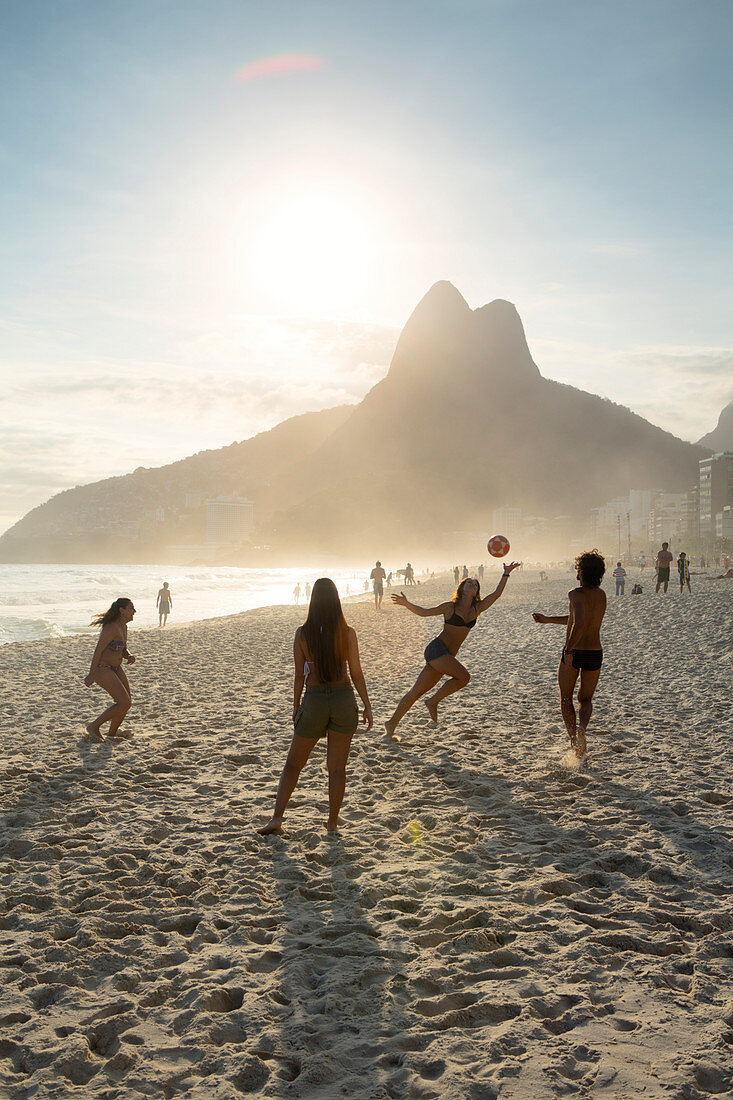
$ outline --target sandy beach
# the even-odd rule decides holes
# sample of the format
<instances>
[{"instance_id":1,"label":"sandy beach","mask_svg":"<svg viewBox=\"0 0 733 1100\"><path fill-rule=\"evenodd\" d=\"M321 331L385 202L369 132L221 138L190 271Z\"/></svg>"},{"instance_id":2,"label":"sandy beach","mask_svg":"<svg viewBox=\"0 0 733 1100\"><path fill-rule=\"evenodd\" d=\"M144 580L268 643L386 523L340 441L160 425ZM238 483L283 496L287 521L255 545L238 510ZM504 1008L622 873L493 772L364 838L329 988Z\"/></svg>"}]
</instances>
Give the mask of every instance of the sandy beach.
<instances>
[{"instance_id":1,"label":"sandy beach","mask_svg":"<svg viewBox=\"0 0 733 1100\"><path fill-rule=\"evenodd\" d=\"M282 836L262 838L254 830L267 819L291 734L292 638L304 608L267 608L160 632L131 630L133 708L125 723L130 739L94 743L83 730L108 697L83 685L94 643L90 636L15 644L0 648L2 763L0 1097L118 1098L165 1097L431 1098L668 1097L684 1100L733 1094L733 788L731 582L693 578L693 594L654 597L648 577L642 597L610 598L603 636L606 653L583 771L567 769L555 677L565 629L533 624L530 612L564 613L572 574L542 584L529 572L511 577L506 595L483 616L460 653L473 678L467 689L443 703L439 727L430 727L421 703L403 720L400 743L387 742L380 726L422 666L422 651L438 624L364 598L345 607L358 638L377 724L354 740L340 835L327 837L325 748L317 747L295 793ZM412 588L410 598L427 606L451 595L449 581Z\"/></svg>"}]
</instances>

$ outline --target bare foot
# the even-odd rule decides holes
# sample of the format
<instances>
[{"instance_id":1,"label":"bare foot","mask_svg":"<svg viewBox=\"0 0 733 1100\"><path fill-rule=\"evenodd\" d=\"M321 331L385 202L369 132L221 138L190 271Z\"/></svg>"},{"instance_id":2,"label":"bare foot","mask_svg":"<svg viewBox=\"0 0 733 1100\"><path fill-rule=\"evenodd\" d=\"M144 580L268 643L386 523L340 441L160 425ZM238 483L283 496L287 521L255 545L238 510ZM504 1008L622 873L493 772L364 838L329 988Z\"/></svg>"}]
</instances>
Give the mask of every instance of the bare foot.
<instances>
[{"instance_id":1,"label":"bare foot","mask_svg":"<svg viewBox=\"0 0 733 1100\"><path fill-rule=\"evenodd\" d=\"M391 719L384 722L384 727L388 738L397 741L401 740L395 733L396 725Z\"/></svg>"},{"instance_id":2,"label":"bare foot","mask_svg":"<svg viewBox=\"0 0 733 1100\"><path fill-rule=\"evenodd\" d=\"M282 818L273 817L266 825L256 831L261 835L269 835L282 832Z\"/></svg>"},{"instance_id":3,"label":"bare foot","mask_svg":"<svg viewBox=\"0 0 733 1100\"><path fill-rule=\"evenodd\" d=\"M586 744L585 731L578 729L576 740L574 747L577 756L579 760L582 760L586 752Z\"/></svg>"},{"instance_id":4,"label":"bare foot","mask_svg":"<svg viewBox=\"0 0 733 1100\"><path fill-rule=\"evenodd\" d=\"M102 735L100 729L92 723L88 723L85 727L86 732L97 739L102 739Z\"/></svg>"},{"instance_id":5,"label":"bare foot","mask_svg":"<svg viewBox=\"0 0 733 1100\"><path fill-rule=\"evenodd\" d=\"M327 824L327 832L332 835L338 833L339 829L339 824L337 821L334 825L330 820Z\"/></svg>"},{"instance_id":6,"label":"bare foot","mask_svg":"<svg viewBox=\"0 0 733 1100\"><path fill-rule=\"evenodd\" d=\"M129 739L132 735L130 731L126 729L118 729L114 731L110 730L108 733L108 737L123 739Z\"/></svg>"},{"instance_id":7,"label":"bare foot","mask_svg":"<svg viewBox=\"0 0 733 1100\"><path fill-rule=\"evenodd\" d=\"M434 724L437 724L438 720L437 704L432 699L425 700L425 705L427 709L431 719Z\"/></svg>"}]
</instances>

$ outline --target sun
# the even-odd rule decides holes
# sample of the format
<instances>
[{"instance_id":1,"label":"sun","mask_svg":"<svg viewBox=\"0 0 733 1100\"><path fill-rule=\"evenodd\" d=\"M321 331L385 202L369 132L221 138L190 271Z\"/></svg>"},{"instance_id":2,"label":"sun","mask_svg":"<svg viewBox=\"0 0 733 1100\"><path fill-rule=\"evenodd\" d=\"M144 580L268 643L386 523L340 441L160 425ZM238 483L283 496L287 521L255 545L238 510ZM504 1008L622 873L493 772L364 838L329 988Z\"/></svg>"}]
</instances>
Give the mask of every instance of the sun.
<instances>
[{"instance_id":1,"label":"sun","mask_svg":"<svg viewBox=\"0 0 733 1100\"><path fill-rule=\"evenodd\" d=\"M320 189L308 192L293 192L270 200L264 206L244 245L247 280L281 309L303 313L328 313L345 308L358 299L369 281L373 262L373 233L368 215L337 190Z\"/></svg>"}]
</instances>

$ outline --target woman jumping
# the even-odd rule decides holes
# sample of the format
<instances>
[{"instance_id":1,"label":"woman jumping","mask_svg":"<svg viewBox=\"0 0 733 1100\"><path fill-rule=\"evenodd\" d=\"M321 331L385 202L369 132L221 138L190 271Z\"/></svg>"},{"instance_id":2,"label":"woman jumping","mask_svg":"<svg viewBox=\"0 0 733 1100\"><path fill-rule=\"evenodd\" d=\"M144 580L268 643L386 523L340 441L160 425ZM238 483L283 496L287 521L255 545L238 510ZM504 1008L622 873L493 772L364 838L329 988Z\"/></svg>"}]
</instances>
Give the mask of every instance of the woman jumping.
<instances>
[{"instance_id":1,"label":"woman jumping","mask_svg":"<svg viewBox=\"0 0 733 1100\"><path fill-rule=\"evenodd\" d=\"M444 615L443 631L426 647L424 654L426 663L412 688L404 695L390 719L385 724L386 733L391 737L400 721L418 699L433 688L446 675L449 680L425 702L432 721L437 721L437 708L442 699L466 686L471 678L469 672L457 659L457 653L473 627L479 615L499 599L503 592L511 572L519 566L519 561L504 565L504 572L494 592L481 599L479 582L474 578L465 578L460 582L452 599L432 608L423 608L409 602L403 593L391 595L392 601L421 617Z\"/></svg>"},{"instance_id":2,"label":"woman jumping","mask_svg":"<svg viewBox=\"0 0 733 1100\"><path fill-rule=\"evenodd\" d=\"M295 666L293 715L294 735L279 783L273 816L267 824L258 830L263 835L280 832L285 811L302 769L318 739L327 734L327 764L329 776L329 803L328 832L338 829L338 816L345 790L346 768L352 739L358 725L358 709L352 687L351 680L364 704L363 721L368 731L373 725L372 711L360 662L356 632L345 621L336 585L330 578L320 578L314 583L306 622L296 631L294 642L294 662ZM301 695L305 684L305 696L301 705Z\"/></svg>"},{"instance_id":3,"label":"woman jumping","mask_svg":"<svg viewBox=\"0 0 733 1100\"><path fill-rule=\"evenodd\" d=\"M135 613L134 605L129 598L124 597L116 599L106 613L98 615L92 620L91 625L100 625L102 629L93 655L89 673L83 682L89 687L95 682L110 695L114 702L95 720L86 726L87 732L98 738L102 736L100 726L110 721L109 736L115 736L131 705L131 694L129 682L122 666L123 659L132 665L136 659L127 651L127 628Z\"/></svg>"}]
</instances>

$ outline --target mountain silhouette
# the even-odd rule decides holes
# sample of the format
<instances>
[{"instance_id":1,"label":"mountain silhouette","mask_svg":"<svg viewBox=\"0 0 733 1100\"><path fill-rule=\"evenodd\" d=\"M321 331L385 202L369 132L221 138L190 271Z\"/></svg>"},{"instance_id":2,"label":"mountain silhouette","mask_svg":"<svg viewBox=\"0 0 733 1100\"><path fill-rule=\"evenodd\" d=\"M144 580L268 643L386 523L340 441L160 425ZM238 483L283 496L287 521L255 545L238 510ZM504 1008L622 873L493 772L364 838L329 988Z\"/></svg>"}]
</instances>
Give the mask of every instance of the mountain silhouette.
<instances>
[{"instance_id":1,"label":"mountain silhouette","mask_svg":"<svg viewBox=\"0 0 733 1100\"><path fill-rule=\"evenodd\" d=\"M699 445L710 449L715 453L726 451L733 451L733 400L721 411L716 428L698 441Z\"/></svg>"},{"instance_id":2,"label":"mountain silhouette","mask_svg":"<svg viewBox=\"0 0 733 1100\"><path fill-rule=\"evenodd\" d=\"M632 488L683 490L697 483L698 459L707 452L664 431L627 409L585 391L545 379L532 359L518 311L501 298L473 311L451 283L439 282L420 300L399 337L389 371L358 405L292 418L271 431L219 451L204 452L177 463L66 491L26 516L0 539L0 560L75 560L99 560L113 552L128 560L133 549L141 554L145 539L132 548L120 531L159 507L181 508L187 491L212 495L235 492L254 500L258 527L255 540L282 551L371 555L374 544L387 550L438 549L454 531L489 532L492 509L513 504L535 515L585 518L589 509ZM42 546L51 547L51 557L42 557Z\"/></svg>"}]
</instances>

